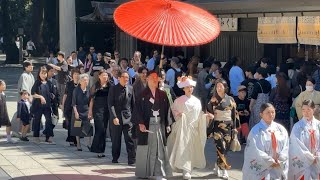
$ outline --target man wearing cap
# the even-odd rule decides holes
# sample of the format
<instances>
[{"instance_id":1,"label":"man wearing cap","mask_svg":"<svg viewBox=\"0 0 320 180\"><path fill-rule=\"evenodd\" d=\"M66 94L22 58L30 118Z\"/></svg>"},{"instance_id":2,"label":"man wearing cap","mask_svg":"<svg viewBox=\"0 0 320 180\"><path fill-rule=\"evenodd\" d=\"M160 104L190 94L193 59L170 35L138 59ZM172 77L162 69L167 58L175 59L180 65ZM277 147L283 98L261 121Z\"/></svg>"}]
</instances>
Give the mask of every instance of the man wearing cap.
<instances>
[{"instance_id":1,"label":"man wearing cap","mask_svg":"<svg viewBox=\"0 0 320 180\"><path fill-rule=\"evenodd\" d=\"M142 178L156 177L156 179L160 179L163 177L172 176L172 171L170 166L167 152L166 141L166 132L170 130L169 125L169 119L168 115L169 107L169 102L165 92L160 90L158 87L159 78L156 71L149 71L147 74L147 82L148 86L144 89L139 97L138 97L136 105L137 116L136 117L136 123L139 125L137 133L138 146L137 147L137 153L136 176Z\"/></svg>"},{"instance_id":2,"label":"man wearing cap","mask_svg":"<svg viewBox=\"0 0 320 180\"><path fill-rule=\"evenodd\" d=\"M191 173L194 168L205 168L206 164L206 161L204 153L204 149L207 137L206 130L206 121L205 117L202 113L201 101L192 95L193 89L196 85L196 82L184 76L178 79L178 87L184 90L185 94L175 100L172 106L172 112L176 121L172 126L172 131L168 138L168 150L170 158L169 157L170 164L173 170L178 171L183 171L183 179L191 179Z\"/></svg>"},{"instance_id":3,"label":"man wearing cap","mask_svg":"<svg viewBox=\"0 0 320 180\"><path fill-rule=\"evenodd\" d=\"M65 57L65 53L61 51L59 51L58 54L57 59L58 57L58 61L57 65L51 64L47 64L50 66L58 72L57 77L57 82L58 92L59 96L62 97L64 94L66 85L68 78L68 65L64 58ZM61 97L60 99L60 106L62 103L62 98Z\"/></svg>"},{"instance_id":4,"label":"man wearing cap","mask_svg":"<svg viewBox=\"0 0 320 180\"><path fill-rule=\"evenodd\" d=\"M71 53L71 57L72 61L71 67L75 68L81 65L83 65L82 61L79 59L78 58L77 53L78 52L74 51Z\"/></svg>"},{"instance_id":5,"label":"man wearing cap","mask_svg":"<svg viewBox=\"0 0 320 180\"><path fill-rule=\"evenodd\" d=\"M235 101L237 105L237 107L236 109L239 115L241 127L240 130L240 135L242 143L245 143L249 133L249 125L248 127L249 119L249 114L250 116L249 109L250 101L246 98L247 90L246 86L242 85L241 84L238 88L238 96L234 98Z\"/></svg>"}]
</instances>

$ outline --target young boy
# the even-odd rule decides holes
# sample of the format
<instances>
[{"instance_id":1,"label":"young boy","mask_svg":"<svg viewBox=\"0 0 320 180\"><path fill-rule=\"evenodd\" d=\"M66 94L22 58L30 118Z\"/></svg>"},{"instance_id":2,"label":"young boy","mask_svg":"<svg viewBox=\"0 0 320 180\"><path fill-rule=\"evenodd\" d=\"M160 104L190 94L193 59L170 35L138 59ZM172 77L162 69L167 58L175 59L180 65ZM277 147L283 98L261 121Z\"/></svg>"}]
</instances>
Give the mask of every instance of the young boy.
<instances>
[{"instance_id":1,"label":"young boy","mask_svg":"<svg viewBox=\"0 0 320 180\"><path fill-rule=\"evenodd\" d=\"M245 143L249 133L249 129L248 125L250 112L249 114L249 106L250 102L246 97L247 93L247 89L245 86L241 85L238 88L238 96L234 98L237 105L237 110L239 114L241 127L239 133L240 131L240 141L242 144Z\"/></svg>"},{"instance_id":2,"label":"young boy","mask_svg":"<svg viewBox=\"0 0 320 180\"><path fill-rule=\"evenodd\" d=\"M18 103L17 112L17 120L20 121L21 121L22 125L22 131L21 129L22 134L20 138L21 141L29 141L29 140L26 135L27 135L29 128L29 126L31 118L30 109L31 105L29 101L29 94L26 90L22 90L20 93L21 99Z\"/></svg>"},{"instance_id":3,"label":"young boy","mask_svg":"<svg viewBox=\"0 0 320 180\"><path fill-rule=\"evenodd\" d=\"M251 100L251 96L253 91L254 85L257 81L254 77L254 75L256 72L256 68L253 66L249 66L245 71L246 79L240 84L243 85L247 88L247 94L246 98L250 101Z\"/></svg>"},{"instance_id":4,"label":"young boy","mask_svg":"<svg viewBox=\"0 0 320 180\"><path fill-rule=\"evenodd\" d=\"M17 143L11 137L11 123L9 119L7 108L6 101L6 97L4 93L4 92L6 89L6 84L4 80L0 80L0 127L2 126L6 126L7 139L7 143Z\"/></svg>"}]
</instances>

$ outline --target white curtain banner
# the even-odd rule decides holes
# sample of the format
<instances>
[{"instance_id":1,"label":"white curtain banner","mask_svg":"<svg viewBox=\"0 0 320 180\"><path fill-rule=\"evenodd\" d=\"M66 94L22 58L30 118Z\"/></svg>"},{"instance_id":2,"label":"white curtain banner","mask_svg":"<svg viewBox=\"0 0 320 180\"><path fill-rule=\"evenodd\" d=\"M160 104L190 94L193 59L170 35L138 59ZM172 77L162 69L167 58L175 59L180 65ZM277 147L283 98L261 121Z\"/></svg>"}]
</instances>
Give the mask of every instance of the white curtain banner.
<instances>
[{"instance_id":1,"label":"white curtain banner","mask_svg":"<svg viewBox=\"0 0 320 180\"><path fill-rule=\"evenodd\" d=\"M297 35L299 43L301 44L314 45L320 45L320 16L301 16L303 17L298 17L298 31Z\"/></svg>"},{"instance_id":2,"label":"white curtain banner","mask_svg":"<svg viewBox=\"0 0 320 180\"><path fill-rule=\"evenodd\" d=\"M296 32L297 34L296 27L296 17L259 17L258 20L258 26L257 35L259 43L270 44L292 44L297 43Z\"/></svg>"}]
</instances>

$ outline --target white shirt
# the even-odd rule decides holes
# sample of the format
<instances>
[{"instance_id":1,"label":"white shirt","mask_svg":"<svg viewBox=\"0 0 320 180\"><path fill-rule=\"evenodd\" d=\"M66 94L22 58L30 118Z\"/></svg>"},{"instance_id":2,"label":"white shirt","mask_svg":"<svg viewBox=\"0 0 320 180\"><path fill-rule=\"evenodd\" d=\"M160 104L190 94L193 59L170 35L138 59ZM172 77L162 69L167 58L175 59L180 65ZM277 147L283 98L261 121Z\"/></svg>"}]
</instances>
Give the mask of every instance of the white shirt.
<instances>
[{"instance_id":1,"label":"white shirt","mask_svg":"<svg viewBox=\"0 0 320 180\"><path fill-rule=\"evenodd\" d=\"M31 50L32 52L32 50L36 49L34 43L32 41L28 41L27 44L27 50ZM33 48L34 48L35 49L33 49Z\"/></svg>"},{"instance_id":2,"label":"white shirt","mask_svg":"<svg viewBox=\"0 0 320 180\"><path fill-rule=\"evenodd\" d=\"M113 76L112 76L114 84L115 85L117 85L119 82L119 80Z\"/></svg>"},{"instance_id":3,"label":"white shirt","mask_svg":"<svg viewBox=\"0 0 320 180\"><path fill-rule=\"evenodd\" d=\"M83 63L78 59L72 59L72 65L70 66L77 67Z\"/></svg>"}]
</instances>

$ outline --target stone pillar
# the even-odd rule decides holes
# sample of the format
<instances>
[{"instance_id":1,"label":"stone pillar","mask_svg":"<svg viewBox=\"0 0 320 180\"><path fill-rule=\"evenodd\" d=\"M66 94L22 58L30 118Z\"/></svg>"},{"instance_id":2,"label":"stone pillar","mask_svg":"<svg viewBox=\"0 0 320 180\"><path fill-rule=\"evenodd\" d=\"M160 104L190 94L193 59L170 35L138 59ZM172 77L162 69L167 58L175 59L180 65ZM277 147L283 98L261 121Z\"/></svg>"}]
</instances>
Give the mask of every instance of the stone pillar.
<instances>
[{"instance_id":1,"label":"stone pillar","mask_svg":"<svg viewBox=\"0 0 320 180\"><path fill-rule=\"evenodd\" d=\"M70 55L72 51L76 51L76 17L75 4L75 0L59 0L59 34L60 42L59 46L61 51L64 51L66 56Z\"/></svg>"},{"instance_id":2,"label":"stone pillar","mask_svg":"<svg viewBox=\"0 0 320 180\"><path fill-rule=\"evenodd\" d=\"M133 54L137 49L137 39L131 36L124 32L120 32L120 47L119 52L120 50L121 57L125 57L129 59L133 58Z\"/></svg>"}]
</instances>

